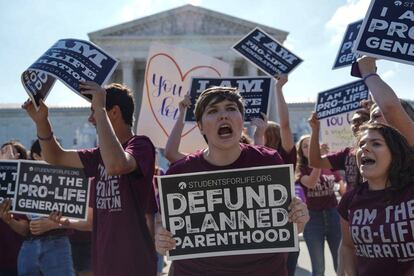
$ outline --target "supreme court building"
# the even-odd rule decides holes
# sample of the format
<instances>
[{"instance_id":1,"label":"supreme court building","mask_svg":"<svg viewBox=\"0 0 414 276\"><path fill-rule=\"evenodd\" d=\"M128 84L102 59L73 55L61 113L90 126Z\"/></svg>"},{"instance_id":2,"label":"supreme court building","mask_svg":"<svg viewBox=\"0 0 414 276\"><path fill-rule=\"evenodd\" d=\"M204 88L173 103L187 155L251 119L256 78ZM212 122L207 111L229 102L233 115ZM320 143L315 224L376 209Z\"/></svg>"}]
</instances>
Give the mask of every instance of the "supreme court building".
<instances>
[{"instance_id":1,"label":"supreme court building","mask_svg":"<svg viewBox=\"0 0 414 276\"><path fill-rule=\"evenodd\" d=\"M89 33L89 39L121 62L109 81L122 83L130 87L135 93L136 108L135 117L135 130L142 97L146 60L151 43L156 42L192 50L221 60L231 65L234 76L255 76L264 74L246 60L232 50L232 46L255 27L259 27L283 44L289 32L259 24L193 5L187 5ZM94 128L87 121L90 108L70 107L56 108L52 106L49 113L53 124L55 135L60 138L63 146L69 148L91 147L97 144ZM0 105L0 142L12 139L19 140L28 148L35 137L35 129L33 124L24 112L18 107ZM291 127L296 139L301 135L308 132L307 118L314 107L314 103L295 103L289 105ZM269 118L277 121L276 110L272 103ZM274 102L274 99L270 98L270 102Z\"/></svg>"}]
</instances>

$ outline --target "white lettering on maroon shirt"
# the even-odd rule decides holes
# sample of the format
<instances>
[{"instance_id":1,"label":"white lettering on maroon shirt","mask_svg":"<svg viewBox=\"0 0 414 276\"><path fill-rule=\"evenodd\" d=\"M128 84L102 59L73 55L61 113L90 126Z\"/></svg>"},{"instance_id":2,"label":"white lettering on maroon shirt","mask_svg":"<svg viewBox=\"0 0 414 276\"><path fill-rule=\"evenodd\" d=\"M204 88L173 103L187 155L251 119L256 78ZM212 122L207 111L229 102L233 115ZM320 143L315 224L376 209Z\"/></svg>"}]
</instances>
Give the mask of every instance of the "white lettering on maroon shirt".
<instances>
[{"instance_id":1,"label":"white lettering on maroon shirt","mask_svg":"<svg viewBox=\"0 0 414 276\"><path fill-rule=\"evenodd\" d=\"M355 247L357 256L369 258L398 258L398 261L408 261L414 259L414 200L388 206L383 210L372 209L357 209L353 211L350 227L351 234Z\"/></svg>"},{"instance_id":2,"label":"white lettering on maroon shirt","mask_svg":"<svg viewBox=\"0 0 414 276\"><path fill-rule=\"evenodd\" d=\"M104 166L100 164L98 165L99 175L100 173L99 179L96 183L96 205L97 209L104 209L112 211L122 211L121 198L119 187L119 181L120 175L112 176L108 175Z\"/></svg>"}]
</instances>

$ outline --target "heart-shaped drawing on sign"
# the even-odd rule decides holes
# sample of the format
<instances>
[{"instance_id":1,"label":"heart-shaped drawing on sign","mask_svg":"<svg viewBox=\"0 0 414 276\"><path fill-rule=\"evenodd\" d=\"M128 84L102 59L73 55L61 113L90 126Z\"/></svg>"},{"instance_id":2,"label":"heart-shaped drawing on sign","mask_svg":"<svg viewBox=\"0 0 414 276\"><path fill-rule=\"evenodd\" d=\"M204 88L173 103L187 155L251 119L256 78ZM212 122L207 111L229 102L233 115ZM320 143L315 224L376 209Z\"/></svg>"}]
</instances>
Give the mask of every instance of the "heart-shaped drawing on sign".
<instances>
[{"instance_id":1,"label":"heart-shaped drawing on sign","mask_svg":"<svg viewBox=\"0 0 414 276\"><path fill-rule=\"evenodd\" d=\"M153 55L149 58L145 72L145 84L146 94L150 108L155 120L166 136L169 137L179 112L178 107L179 103L190 90L190 84L191 77L221 77L220 72L212 66L204 65L198 65L191 68L184 73L181 69L179 65L173 57L165 53L158 53ZM187 125L183 131L181 137L185 136L195 129L198 125Z\"/></svg>"}]
</instances>

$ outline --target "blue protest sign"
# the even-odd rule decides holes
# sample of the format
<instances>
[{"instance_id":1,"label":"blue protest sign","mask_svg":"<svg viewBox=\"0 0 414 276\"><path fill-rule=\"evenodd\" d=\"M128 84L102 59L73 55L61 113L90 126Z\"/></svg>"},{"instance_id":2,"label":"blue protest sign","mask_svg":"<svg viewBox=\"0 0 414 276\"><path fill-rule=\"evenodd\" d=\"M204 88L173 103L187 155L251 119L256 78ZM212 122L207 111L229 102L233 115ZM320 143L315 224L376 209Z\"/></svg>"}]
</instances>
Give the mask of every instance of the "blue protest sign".
<instances>
[{"instance_id":1,"label":"blue protest sign","mask_svg":"<svg viewBox=\"0 0 414 276\"><path fill-rule=\"evenodd\" d=\"M9 160L0 160L0 203L5 199L9 198L9 199L14 197L16 181L17 171L18 165L17 161Z\"/></svg>"},{"instance_id":2,"label":"blue protest sign","mask_svg":"<svg viewBox=\"0 0 414 276\"><path fill-rule=\"evenodd\" d=\"M354 46L354 51L362 55L366 55L410 64L414 64L414 0L395 1L373 0L371 3Z\"/></svg>"},{"instance_id":3,"label":"blue protest sign","mask_svg":"<svg viewBox=\"0 0 414 276\"><path fill-rule=\"evenodd\" d=\"M302 62L304 61L284 47L269 35L259 28L255 28L232 47L234 50L243 56L268 75L272 77L283 74L288 74Z\"/></svg>"},{"instance_id":4,"label":"blue protest sign","mask_svg":"<svg viewBox=\"0 0 414 276\"><path fill-rule=\"evenodd\" d=\"M65 217L85 221L87 218L87 212L89 205L89 190L90 180L85 174L83 169L54 166L44 163L45 162L20 160L18 164L17 175L17 180L14 195L12 211L16 213L33 215L38 216L47 216L53 211L60 211Z\"/></svg>"},{"instance_id":5,"label":"blue protest sign","mask_svg":"<svg viewBox=\"0 0 414 276\"><path fill-rule=\"evenodd\" d=\"M317 114L317 118L321 119L340 114L348 112L359 109L361 106L360 101L368 99L369 95L368 87L365 85L364 81L360 80L350 83L326 91L318 93L317 102L316 101L315 111Z\"/></svg>"},{"instance_id":6,"label":"blue protest sign","mask_svg":"<svg viewBox=\"0 0 414 276\"><path fill-rule=\"evenodd\" d=\"M187 110L185 118L185 121L190 122L195 122L194 110L195 104L200 94L205 90L210 87L216 86L233 87L237 88L245 104L245 121L249 121L253 118L261 116L261 113L268 114L268 107L269 95L271 87L271 78L267 77L242 77L220 78L192 78L190 94L192 105Z\"/></svg>"},{"instance_id":7,"label":"blue protest sign","mask_svg":"<svg viewBox=\"0 0 414 276\"><path fill-rule=\"evenodd\" d=\"M349 24L347 28L339 50L332 69L336 69L351 65L354 61L355 62L360 55L352 51L353 46L356 38L361 27L363 19L359 21Z\"/></svg>"},{"instance_id":8,"label":"blue protest sign","mask_svg":"<svg viewBox=\"0 0 414 276\"><path fill-rule=\"evenodd\" d=\"M63 39L58 41L50 48L24 72L22 73L21 80L26 91L37 108L40 99L45 99L53 86L56 79L60 80L68 87L86 100L91 99L80 93L79 85L79 81L93 81L101 85L107 81L114 71L119 62L113 58L91 42L74 39Z\"/></svg>"}]
</instances>

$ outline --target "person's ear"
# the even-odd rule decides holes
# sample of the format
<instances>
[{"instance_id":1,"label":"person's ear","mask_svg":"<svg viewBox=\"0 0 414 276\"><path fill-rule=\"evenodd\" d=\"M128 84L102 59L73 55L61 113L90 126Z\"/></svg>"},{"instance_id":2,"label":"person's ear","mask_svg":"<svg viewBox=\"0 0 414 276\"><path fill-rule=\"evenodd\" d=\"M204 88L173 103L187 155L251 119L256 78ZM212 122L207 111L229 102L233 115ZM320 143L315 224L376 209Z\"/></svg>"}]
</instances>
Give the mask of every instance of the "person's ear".
<instances>
[{"instance_id":1,"label":"person's ear","mask_svg":"<svg viewBox=\"0 0 414 276\"><path fill-rule=\"evenodd\" d=\"M197 122L197 125L199 129L201 134L204 135L203 130L202 123L201 122Z\"/></svg>"},{"instance_id":2,"label":"person's ear","mask_svg":"<svg viewBox=\"0 0 414 276\"><path fill-rule=\"evenodd\" d=\"M119 118L117 117L122 116L120 108L118 105L114 105L108 112L107 110L108 116L109 114L113 117L111 118Z\"/></svg>"}]
</instances>

